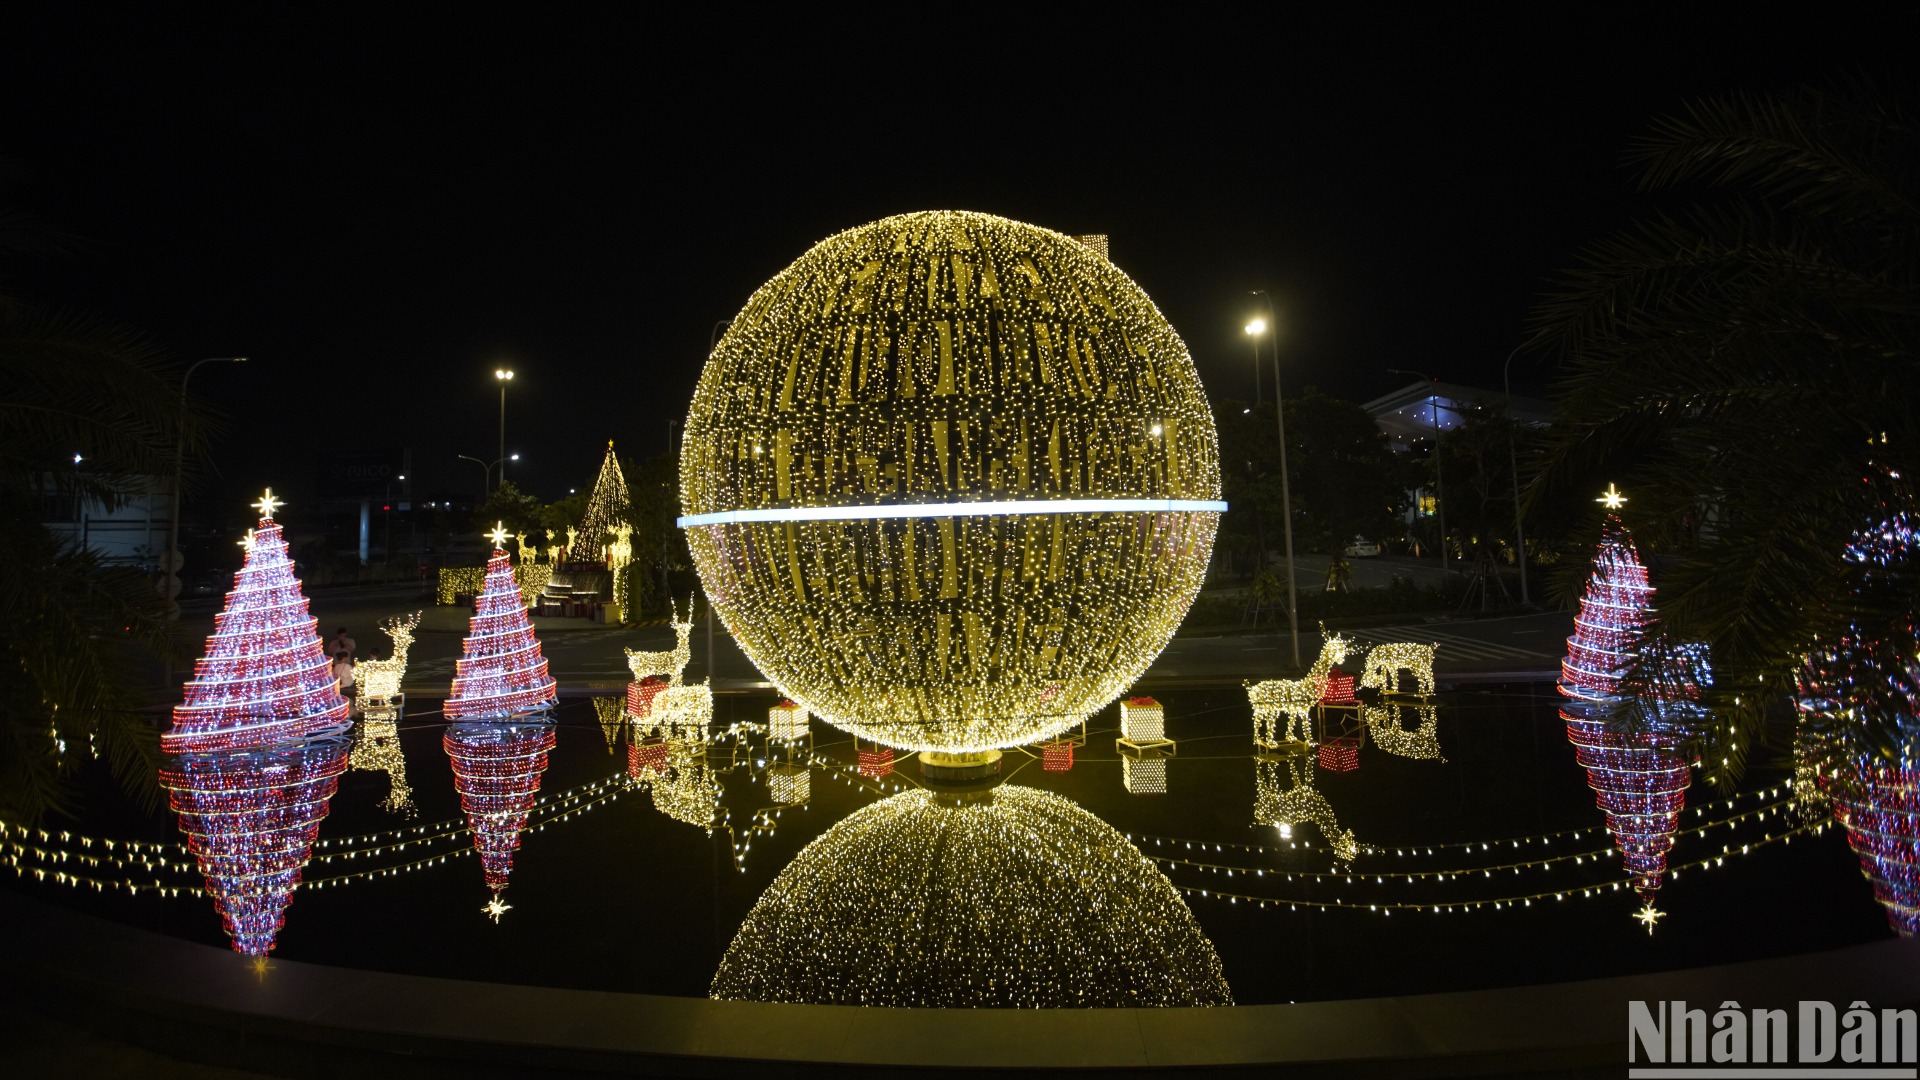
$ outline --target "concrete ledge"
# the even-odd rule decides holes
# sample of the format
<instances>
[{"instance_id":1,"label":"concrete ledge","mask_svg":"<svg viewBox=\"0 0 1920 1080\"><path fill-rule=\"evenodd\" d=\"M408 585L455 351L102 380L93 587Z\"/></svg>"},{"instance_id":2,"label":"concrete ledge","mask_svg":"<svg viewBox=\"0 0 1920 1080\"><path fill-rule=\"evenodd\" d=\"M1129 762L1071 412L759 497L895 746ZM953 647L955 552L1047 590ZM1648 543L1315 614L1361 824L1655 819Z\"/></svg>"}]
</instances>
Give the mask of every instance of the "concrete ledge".
<instances>
[{"instance_id":1,"label":"concrete ledge","mask_svg":"<svg viewBox=\"0 0 1920 1080\"><path fill-rule=\"evenodd\" d=\"M1478 992L1222 1009L1110 1010L892 1010L746 1003L495 984L380 973L277 960L261 974L239 955L71 912L11 889L0 890L0 941L4 941L9 1000L181 1058L285 1076L591 1076L617 1073L666 1076L914 1076L933 1068L947 1076L1080 1074L1118 1070L1145 1077L1198 1066L1244 1074L1306 1076L1620 1075L1626 1063L1626 1002L1680 999L1711 1010L1730 999L1747 1008L1821 999L1840 1004L1863 998L1876 1007L1920 1005L1920 944L1899 939L1826 953L1651 975Z\"/></svg>"}]
</instances>

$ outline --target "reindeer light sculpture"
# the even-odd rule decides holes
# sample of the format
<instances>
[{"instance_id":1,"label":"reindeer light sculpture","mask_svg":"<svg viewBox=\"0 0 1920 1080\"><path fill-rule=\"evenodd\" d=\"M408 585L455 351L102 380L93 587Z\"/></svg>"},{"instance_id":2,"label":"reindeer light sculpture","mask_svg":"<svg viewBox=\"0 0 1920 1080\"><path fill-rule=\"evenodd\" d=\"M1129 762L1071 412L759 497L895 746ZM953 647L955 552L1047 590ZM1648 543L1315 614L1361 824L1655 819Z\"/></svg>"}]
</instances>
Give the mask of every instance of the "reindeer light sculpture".
<instances>
[{"instance_id":1,"label":"reindeer light sculpture","mask_svg":"<svg viewBox=\"0 0 1920 1080\"><path fill-rule=\"evenodd\" d=\"M693 625L693 600L690 596L689 610L684 619L678 613L677 604L673 606L670 624L677 634L677 643L674 649L668 651L646 652L629 649L625 650L629 667L636 682L652 676L662 676L667 678L670 686L677 687L681 685L685 668L691 660L690 635Z\"/></svg>"},{"instance_id":2,"label":"reindeer light sculpture","mask_svg":"<svg viewBox=\"0 0 1920 1080\"><path fill-rule=\"evenodd\" d=\"M1417 688L1417 697L1431 697L1435 690L1433 663L1438 644L1384 643L1373 647L1366 656L1360 686L1378 689L1387 694L1403 695L1401 672L1411 673Z\"/></svg>"},{"instance_id":3,"label":"reindeer light sculpture","mask_svg":"<svg viewBox=\"0 0 1920 1080\"><path fill-rule=\"evenodd\" d=\"M1340 634L1327 634L1323 625L1323 644L1318 656L1305 678L1292 680L1267 680L1246 686L1253 713L1256 745L1277 746L1284 741L1310 742L1309 720L1311 711L1323 698L1330 669L1348 658L1350 647L1348 640Z\"/></svg>"},{"instance_id":4,"label":"reindeer light sculpture","mask_svg":"<svg viewBox=\"0 0 1920 1080\"><path fill-rule=\"evenodd\" d=\"M417 611L410 615L393 617L380 624L380 628L392 640L393 648L390 659L361 661L355 668L355 680L358 687L356 706L362 714L397 720L404 703L402 688L414 631L423 615Z\"/></svg>"}]
</instances>

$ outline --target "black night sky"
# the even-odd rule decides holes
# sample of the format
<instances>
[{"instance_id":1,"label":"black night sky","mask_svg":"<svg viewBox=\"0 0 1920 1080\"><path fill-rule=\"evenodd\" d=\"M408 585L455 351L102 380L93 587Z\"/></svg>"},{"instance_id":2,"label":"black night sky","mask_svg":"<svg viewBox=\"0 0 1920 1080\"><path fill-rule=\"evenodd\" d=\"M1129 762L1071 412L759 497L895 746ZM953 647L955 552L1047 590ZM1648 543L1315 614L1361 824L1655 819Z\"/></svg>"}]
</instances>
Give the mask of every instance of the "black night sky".
<instances>
[{"instance_id":1,"label":"black night sky","mask_svg":"<svg viewBox=\"0 0 1920 1080\"><path fill-rule=\"evenodd\" d=\"M841 14L717 11L703 26L656 6L599 7L171 5L13 13L0 33L0 151L20 174L5 199L92 241L82 261L33 264L18 285L35 299L104 313L150 332L182 361L243 353L249 365L201 367L193 390L229 416L206 499L247 501L264 485L297 492L326 450L411 446L417 497L478 488L478 469L454 456L495 457L498 364L517 370L507 401L507 449L526 455L512 478L548 500L590 483L607 438L634 455L662 450L691 393L715 321L731 318L754 288L824 236L895 212L944 207L988 211L1071 233L1110 233L1113 257L1169 314L1215 395L1249 395L1248 289L1266 287L1282 305L1287 382L1362 401L1406 382L1387 367L1420 369L1450 381L1496 385L1534 296L1582 245L1650 207L1619 164L1627 142L1655 116L1699 95L1827 81L1847 72L1898 77L1916 39L1909 9L1823 6L1820 25L1750 24L1755 8L1692 11L1558 8L1549 22L1360 13L1346 26L1275 13L1174 26L1092 8L1052 25L1019 10L966 9L953 20L871 37ZM1552 372L1525 357L1514 368L1516 390L1544 391Z\"/></svg>"}]
</instances>

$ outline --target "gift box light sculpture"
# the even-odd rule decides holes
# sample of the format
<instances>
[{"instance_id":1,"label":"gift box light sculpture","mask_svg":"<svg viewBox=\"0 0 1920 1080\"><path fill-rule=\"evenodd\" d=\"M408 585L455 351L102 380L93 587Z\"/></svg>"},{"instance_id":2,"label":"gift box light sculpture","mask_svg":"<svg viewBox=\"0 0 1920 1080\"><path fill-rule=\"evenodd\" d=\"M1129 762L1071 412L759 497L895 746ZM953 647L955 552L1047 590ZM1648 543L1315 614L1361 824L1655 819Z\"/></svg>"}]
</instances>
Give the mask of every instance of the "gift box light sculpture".
<instances>
[{"instance_id":1,"label":"gift box light sculpture","mask_svg":"<svg viewBox=\"0 0 1920 1080\"><path fill-rule=\"evenodd\" d=\"M824 240L754 294L710 355L687 419L681 462L682 524L709 599L745 653L785 695L836 727L903 750L969 753L1037 742L1070 727L1114 699L1144 671L1172 635L1201 584L1221 510L1216 441L1211 415L1184 345L1144 293L1110 262L1068 236L983 214L931 211L886 219Z\"/></svg>"},{"instance_id":2,"label":"gift box light sculpture","mask_svg":"<svg viewBox=\"0 0 1920 1080\"><path fill-rule=\"evenodd\" d=\"M782 701L768 711L768 736L770 741L777 743L790 743L806 740L810 732L807 710L792 701Z\"/></svg>"},{"instance_id":3,"label":"gift box light sculpture","mask_svg":"<svg viewBox=\"0 0 1920 1080\"><path fill-rule=\"evenodd\" d=\"M270 748L190 753L167 759L159 778L204 877L235 951L259 958L273 948L286 908L297 885L348 759L348 741L338 735L283 744Z\"/></svg>"},{"instance_id":4,"label":"gift box light sculpture","mask_svg":"<svg viewBox=\"0 0 1920 1080\"><path fill-rule=\"evenodd\" d=\"M267 746L304 738L344 733L350 725L348 701L341 695L312 614L287 554L287 544L273 513L281 504L268 489L260 502L261 519L214 630L174 713L172 727L159 737L163 752L178 753Z\"/></svg>"},{"instance_id":5,"label":"gift box light sculpture","mask_svg":"<svg viewBox=\"0 0 1920 1080\"><path fill-rule=\"evenodd\" d=\"M1217 954L1170 880L1119 833L1065 798L1023 787L1006 785L967 795L911 790L858 810L808 845L766 890L743 923L720 965L710 990L714 998L897 1007L1071 1007L1228 1005L1232 1000Z\"/></svg>"}]
</instances>

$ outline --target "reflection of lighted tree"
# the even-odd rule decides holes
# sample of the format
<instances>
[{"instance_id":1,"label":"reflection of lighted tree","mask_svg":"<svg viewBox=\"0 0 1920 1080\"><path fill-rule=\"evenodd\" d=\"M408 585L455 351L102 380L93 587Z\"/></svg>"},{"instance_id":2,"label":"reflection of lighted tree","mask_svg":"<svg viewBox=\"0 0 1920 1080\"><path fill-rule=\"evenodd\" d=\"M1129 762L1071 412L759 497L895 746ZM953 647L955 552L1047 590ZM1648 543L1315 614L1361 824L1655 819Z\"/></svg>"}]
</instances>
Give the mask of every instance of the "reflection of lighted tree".
<instances>
[{"instance_id":1,"label":"reflection of lighted tree","mask_svg":"<svg viewBox=\"0 0 1920 1080\"><path fill-rule=\"evenodd\" d=\"M349 745L344 738L333 737L296 742L265 750L237 750L187 754L169 758L159 774L190 850L194 853L235 951L255 957L267 954L284 922L284 913L345 768Z\"/></svg>"},{"instance_id":2,"label":"reflection of lighted tree","mask_svg":"<svg viewBox=\"0 0 1920 1080\"><path fill-rule=\"evenodd\" d=\"M1672 733L1626 733L1615 731L1604 720L1588 719L1576 704L1561 710L1579 765L1587 771L1589 785L1623 856L1623 863L1640 898L1650 906L1664 874L1690 779L1689 760L1671 746Z\"/></svg>"},{"instance_id":3,"label":"reflection of lighted tree","mask_svg":"<svg viewBox=\"0 0 1920 1080\"><path fill-rule=\"evenodd\" d=\"M1119 833L1065 798L1005 784L994 790L963 795L910 791L861 809L811 843L762 895L726 953L712 986L713 997L725 999L934 1007L1063 1007L1209 1005L1232 1003L1217 955L1170 881Z\"/></svg>"},{"instance_id":4,"label":"reflection of lighted tree","mask_svg":"<svg viewBox=\"0 0 1920 1080\"><path fill-rule=\"evenodd\" d=\"M1885 907L1890 926L1903 937L1912 937L1920 928L1920 826L1920 771L1882 766L1864 766L1857 771L1856 782L1833 792L1834 814L1847 831L1849 842L1872 886L1877 900Z\"/></svg>"},{"instance_id":5,"label":"reflection of lighted tree","mask_svg":"<svg viewBox=\"0 0 1920 1080\"><path fill-rule=\"evenodd\" d=\"M541 714L533 718L514 721L469 720L450 723L443 737L443 746L451 759L456 788L471 829L487 885L497 897L506 887L514 854L532 808L556 738L554 725Z\"/></svg>"},{"instance_id":6,"label":"reflection of lighted tree","mask_svg":"<svg viewBox=\"0 0 1920 1080\"><path fill-rule=\"evenodd\" d=\"M1292 838L1294 828L1305 823L1316 825L1337 859L1345 862L1357 857L1358 846L1351 830L1341 830L1331 805L1313 785L1311 759L1304 755L1261 755L1256 756L1255 823L1279 828L1283 837Z\"/></svg>"}]
</instances>

